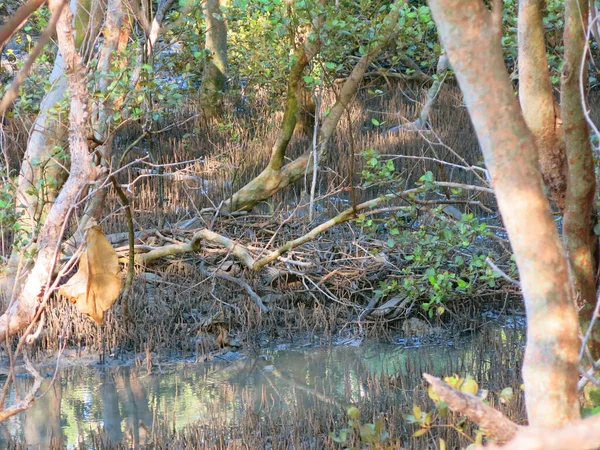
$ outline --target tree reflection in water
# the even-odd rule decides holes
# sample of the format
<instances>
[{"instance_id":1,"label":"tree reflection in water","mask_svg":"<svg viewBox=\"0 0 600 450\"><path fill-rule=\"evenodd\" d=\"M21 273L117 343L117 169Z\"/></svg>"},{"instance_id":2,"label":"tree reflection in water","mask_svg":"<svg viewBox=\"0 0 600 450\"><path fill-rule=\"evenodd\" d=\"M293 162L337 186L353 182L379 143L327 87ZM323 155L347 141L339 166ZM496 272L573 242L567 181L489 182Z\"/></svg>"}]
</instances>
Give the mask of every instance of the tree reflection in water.
<instances>
[{"instance_id":1,"label":"tree reflection in water","mask_svg":"<svg viewBox=\"0 0 600 450\"><path fill-rule=\"evenodd\" d=\"M29 445L48 448L52 440L70 446L90 437L91 432L100 429L109 441L126 443L137 448L149 444L153 430L159 425L178 430L193 422L208 427L239 425L242 420L251 421L314 418L319 409L330 415L343 411L348 404L373 403L381 411L411 407L414 388L422 384L421 375L424 371L438 375L457 373L470 373L491 389L504 387L518 381L522 349L522 331L496 328L492 333L480 332L472 342L455 346L442 345L414 348L396 345L375 344L358 347L342 347L271 350L264 350L259 357L199 364L180 364L159 373L148 374L143 370L125 367L101 370L80 367L63 369L54 385L45 380L42 398L38 398L31 409L0 424L0 447L9 436ZM24 391L32 381L19 378L19 388Z\"/></svg>"}]
</instances>

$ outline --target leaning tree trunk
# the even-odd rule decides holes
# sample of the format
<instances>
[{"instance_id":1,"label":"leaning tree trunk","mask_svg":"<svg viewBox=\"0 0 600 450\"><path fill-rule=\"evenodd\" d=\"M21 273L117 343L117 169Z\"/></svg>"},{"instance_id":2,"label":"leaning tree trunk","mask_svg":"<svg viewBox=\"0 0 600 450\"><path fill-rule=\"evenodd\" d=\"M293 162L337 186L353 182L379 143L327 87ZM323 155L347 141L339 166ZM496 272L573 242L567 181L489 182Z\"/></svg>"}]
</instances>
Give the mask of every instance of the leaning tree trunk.
<instances>
[{"instance_id":1,"label":"leaning tree trunk","mask_svg":"<svg viewBox=\"0 0 600 450\"><path fill-rule=\"evenodd\" d=\"M534 137L523 119L506 70L500 43L502 32L502 0L493 1L493 12L480 0L430 0L431 9L444 45L462 91L492 179L501 213L508 232L519 270L528 319L527 342L523 371L528 417L531 425L545 427L557 427L579 417L576 391L579 341L577 315L570 293L568 268L562 245L543 189Z\"/></svg>"},{"instance_id":2,"label":"leaning tree trunk","mask_svg":"<svg viewBox=\"0 0 600 450\"><path fill-rule=\"evenodd\" d=\"M21 278L31 267L31 259L27 255L35 252L39 236L41 226L45 221L54 202L67 177L65 170L66 154L64 148L67 141L67 114L55 112L58 104L64 100L67 88L67 82L62 54L58 54L50 78L51 87L44 97L40 105L40 112L36 118L30 135L18 178L15 199L15 209L19 219L19 229L14 238L10 257L0 283L0 290L7 295L11 294L15 281ZM96 0L87 0L80 3L72 1L71 9L76 10L77 18L74 22L74 31L76 50L85 45L90 39L94 41L97 36L99 24L104 2ZM95 13L91 18L90 7ZM86 40L85 35L92 36ZM88 27L94 31L88 32Z\"/></svg>"},{"instance_id":3,"label":"leaning tree trunk","mask_svg":"<svg viewBox=\"0 0 600 450\"><path fill-rule=\"evenodd\" d=\"M222 205L221 212L244 211L249 211L258 203L269 198L277 192L290 184L300 180L306 172L308 164L312 160L313 149L306 151L301 156L287 164L283 164L288 143L291 139L297 122L298 104L297 91L304 68L315 53L317 49L299 46L295 64L292 68L289 79L286 105L281 132L273 148L269 165L260 174L239 190ZM381 51L385 47L396 38L400 16L397 0L391 7L390 11L383 21L378 39L367 49L366 54L362 56L343 85L335 103L324 120L317 139L317 155L319 162L324 155L331 138L343 113L347 109L358 89L366 71L373 60ZM318 41L311 41L307 39L314 46ZM301 60L303 65L299 64Z\"/></svg>"},{"instance_id":4,"label":"leaning tree trunk","mask_svg":"<svg viewBox=\"0 0 600 450\"><path fill-rule=\"evenodd\" d=\"M87 184L93 181L95 175L92 169L92 158L89 152L86 127L88 118L88 95L85 71L79 54L76 50L72 22L73 15L69 7L64 7L57 28L59 50L62 55L71 98L69 117L69 145L71 160L70 173L68 178L49 211L39 234L38 253L35 263L25 282L22 290L7 312L0 316L0 342L29 326L33 321L38 307L43 300L57 260L60 242L65 225L79 196ZM62 7L61 0L53 0L48 4L53 12Z\"/></svg>"},{"instance_id":5,"label":"leaning tree trunk","mask_svg":"<svg viewBox=\"0 0 600 450\"><path fill-rule=\"evenodd\" d=\"M550 198L556 203L560 211L564 210L567 184L567 170L564 137L562 130L559 126L558 107L554 98L549 73L541 11L543 0L520 0L518 18L518 41L519 57L518 61L519 77L519 100L525 121L535 137L542 176L548 190Z\"/></svg>"},{"instance_id":6,"label":"leaning tree trunk","mask_svg":"<svg viewBox=\"0 0 600 450\"><path fill-rule=\"evenodd\" d=\"M222 10L226 5L226 0L206 0L203 9L203 15L205 22L206 29L205 36L205 48L209 54L204 65L201 91L200 96L201 106L206 117L213 118L220 115L222 95L226 88L227 80L227 27L225 18Z\"/></svg>"}]
</instances>

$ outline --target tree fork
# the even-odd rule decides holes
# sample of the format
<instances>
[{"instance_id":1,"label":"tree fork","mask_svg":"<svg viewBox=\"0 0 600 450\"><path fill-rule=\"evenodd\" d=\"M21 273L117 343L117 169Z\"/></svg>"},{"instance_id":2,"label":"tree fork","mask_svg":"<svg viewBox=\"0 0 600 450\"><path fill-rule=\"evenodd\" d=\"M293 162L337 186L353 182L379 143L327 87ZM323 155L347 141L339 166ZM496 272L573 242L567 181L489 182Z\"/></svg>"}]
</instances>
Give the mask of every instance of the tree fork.
<instances>
[{"instance_id":1,"label":"tree fork","mask_svg":"<svg viewBox=\"0 0 600 450\"><path fill-rule=\"evenodd\" d=\"M269 164L265 170L234 194L226 201L221 209L222 214L237 211L249 211L260 202L269 198L284 187L301 179L312 156L312 149L308 150L295 160L279 168L278 163L283 161L288 140L284 147L277 147L278 151L276 160L277 164L273 164L275 152L275 147ZM318 156L320 161L325 153L329 142L341 117L357 91L367 69L373 60L388 43L395 39L400 15L397 0L391 7L390 11L384 19L380 32L380 36L360 59L349 76L344 83L334 105L324 120L317 139L318 145ZM296 91L288 88L288 101L296 107L294 114L288 113L287 133L293 133L294 128L288 126L293 122L295 128L296 120L297 104ZM287 136L282 132L280 136ZM291 95L294 99L290 100Z\"/></svg>"}]
</instances>

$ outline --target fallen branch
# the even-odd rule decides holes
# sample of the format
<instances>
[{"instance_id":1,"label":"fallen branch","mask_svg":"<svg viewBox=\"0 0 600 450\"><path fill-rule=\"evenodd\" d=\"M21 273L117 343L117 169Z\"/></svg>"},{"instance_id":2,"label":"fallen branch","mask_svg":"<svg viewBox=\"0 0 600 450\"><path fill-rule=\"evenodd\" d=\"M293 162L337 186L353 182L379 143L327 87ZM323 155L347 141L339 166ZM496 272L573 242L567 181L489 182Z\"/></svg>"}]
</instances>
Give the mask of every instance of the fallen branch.
<instances>
[{"instance_id":1,"label":"fallen branch","mask_svg":"<svg viewBox=\"0 0 600 450\"><path fill-rule=\"evenodd\" d=\"M200 251L202 241L204 240L221 245L231 252L236 258L248 268L255 271L259 270L288 252L312 240L325 231L335 226L357 218L359 213L366 212L382 205L392 200L402 198L409 198L422 191L423 187L404 191L392 193L373 199L345 210L331 219L321 224L302 236L286 243L263 258L256 260L247 248L231 239L209 230L205 229L198 231L188 243L168 245L150 250L149 252L135 255L136 264L151 264L159 258ZM493 193L492 189L482 187L474 185L466 185L458 183L436 182L436 185ZM424 203L431 204L446 202L443 200L439 202L433 201ZM379 212L387 212L383 210Z\"/></svg>"},{"instance_id":2,"label":"fallen branch","mask_svg":"<svg viewBox=\"0 0 600 450\"><path fill-rule=\"evenodd\" d=\"M507 442L514 438L522 427L514 423L499 411L483 403L479 398L467 393L459 391L436 377L425 373L423 376L430 385L439 398L448 404L449 408L455 412L464 415L471 421L479 425L490 436L502 443ZM522 447L514 447L522 450ZM566 448L576 448L574 447L563 447Z\"/></svg>"}]
</instances>

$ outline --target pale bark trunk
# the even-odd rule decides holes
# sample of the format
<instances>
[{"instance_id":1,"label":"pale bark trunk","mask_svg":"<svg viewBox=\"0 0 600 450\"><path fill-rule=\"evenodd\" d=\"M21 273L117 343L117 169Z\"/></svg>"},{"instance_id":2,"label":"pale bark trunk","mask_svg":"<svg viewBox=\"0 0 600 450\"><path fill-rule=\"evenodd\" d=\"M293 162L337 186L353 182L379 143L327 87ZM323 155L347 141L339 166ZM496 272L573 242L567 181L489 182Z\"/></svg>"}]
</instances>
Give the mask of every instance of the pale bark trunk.
<instances>
[{"instance_id":1,"label":"pale bark trunk","mask_svg":"<svg viewBox=\"0 0 600 450\"><path fill-rule=\"evenodd\" d=\"M564 137L558 127L557 109L552 91L552 87L549 75L541 12L542 0L519 0L518 26L519 68L519 100L525 121L535 137L539 155L540 169L550 197L562 212L564 208L567 182L567 171L565 155Z\"/></svg>"},{"instance_id":2,"label":"pale bark trunk","mask_svg":"<svg viewBox=\"0 0 600 450\"><path fill-rule=\"evenodd\" d=\"M430 0L431 9L444 45L462 91L489 170L491 174L499 207L511 241L519 270L528 319L527 342L523 372L529 423L536 426L557 427L579 417L576 388L579 344L577 314L570 294L567 262L542 184L534 137L523 119L506 70L500 44L501 34L501 1L493 1L494 11L490 12L481 0Z\"/></svg>"},{"instance_id":3,"label":"pale bark trunk","mask_svg":"<svg viewBox=\"0 0 600 450\"><path fill-rule=\"evenodd\" d=\"M67 177L65 170L66 161L56 158L67 141L67 121L52 110L64 99L67 88L67 81L64 68L63 56L59 53L56 58L49 81L52 85L40 104L40 112L36 118L30 136L17 182L16 201L16 213L20 215L19 222L20 230L15 234L12 252L1 280L0 290L6 294L10 294L16 281L26 274L32 263L24 255L35 250L38 239L39 229L46 219L49 211ZM98 33L99 14L103 9L102 0L87 0L83 3L71 0L70 8L78 14L75 23L76 49L82 43L87 32L93 42Z\"/></svg>"},{"instance_id":4,"label":"pale bark trunk","mask_svg":"<svg viewBox=\"0 0 600 450\"><path fill-rule=\"evenodd\" d=\"M123 25L124 15L122 0L108 0L106 11L106 17L103 30L104 40L98 59L97 73L104 74L97 83L96 90L100 92L108 92L108 87L113 80L109 75L113 64L113 57L119 46L121 38L121 29ZM112 167L112 148L113 138L110 129L116 99L112 96L107 96L102 103L95 107L96 112L92 117L92 127L96 139L104 143L96 149L102 158L100 164L109 173ZM104 188L95 191L90 201L86 206L75 237L77 241L83 241L83 231L86 227L88 221L91 217L98 219L104 205L108 189ZM103 185L106 177L102 177L103 178Z\"/></svg>"},{"instance_id":5,"label":"pale bark trunk","mask_svg":"<svg viewBox=\"0 0 600 450\"><path fill-rule=\"evenodd\" d=\"M38 228L42 219L46 217L51 206L65 177L64 166L54 159L56 148L64 144L67 131L64 118L58 117L56 113L50 113L51 109L64 99L67 86L67 81L64 75L63 59L61 55L57 55L50 79L52 86L43 99L40 105L40 111L34 123L30 136L17 181L17 187L15 199L15 211L19 217L18 222L20 227L13 240L13 248L2 279L2 291L9 296L19 276L18 272L22 269L27 270L29 264L24 258L25 252L33 250L38 237Z\"/></svg>"},{"instance_id":6,"label":"pale bark trunk","mask_svg":"<svg viewBox=\"0 0 600 450\"><path fill-rule=\"evenodd\" d=\"M582 64L588 21L588 0L568 0L565 5L565 19L564 42L565 49L564 62L561 77L561 103L563 124L567 151L568 173L567 205L565 209L563 231L566 249L569 256L576 293L580 305L587 305L583 312L589 316L596 302L595 265L592 254L592 218L594 194L596 184L593 157L590 140L589 127L585 118L582 106L583 99L580 92L580 83L586 86L587 72ZM596 348L600 352L600 343L594 341Z\"/></svg>"},{"instance_id":7,"label":"pale bark trunk","mask_svg":"<svg viewBox=\"0 0 600 450\"><path fill-rule=\"evenodd\" d=\"M206 117L211 118L218 116L220 114L223 91L225 91L227 82L227 27L224 13L221 8L226 6L226 0L205 0L203 8L203 15L206 27L205 38L205 48L210 53L204 65L201 93L201 105Z\"/></svg>"},{"instance_id":8,"label":"pale bark trunk","mask_svg":"<svg viewBox=\"0 0 600 450\"><path fill-rule=\"evenodd\" d=\"M85 70L81 64L81 58L75 49L75 44L72 27L72 12L67 6L63 11L57 27L59 49L63 57L71 97L69 119L70 126L69 139L71 162L70 175L52 206L41 229L38 242L38 256L32 269L25 282L23 289L9 310L0 317L0 342L30 325L41 301L48 295L47 288L57 257L64 226L79 195L93 176L92 167L92 159L87 145L86 125L88 117L88 94L86 84ZM59 6L61 0L53 0L49 5L54 12Z\"/></svg>"}]
</instances>

